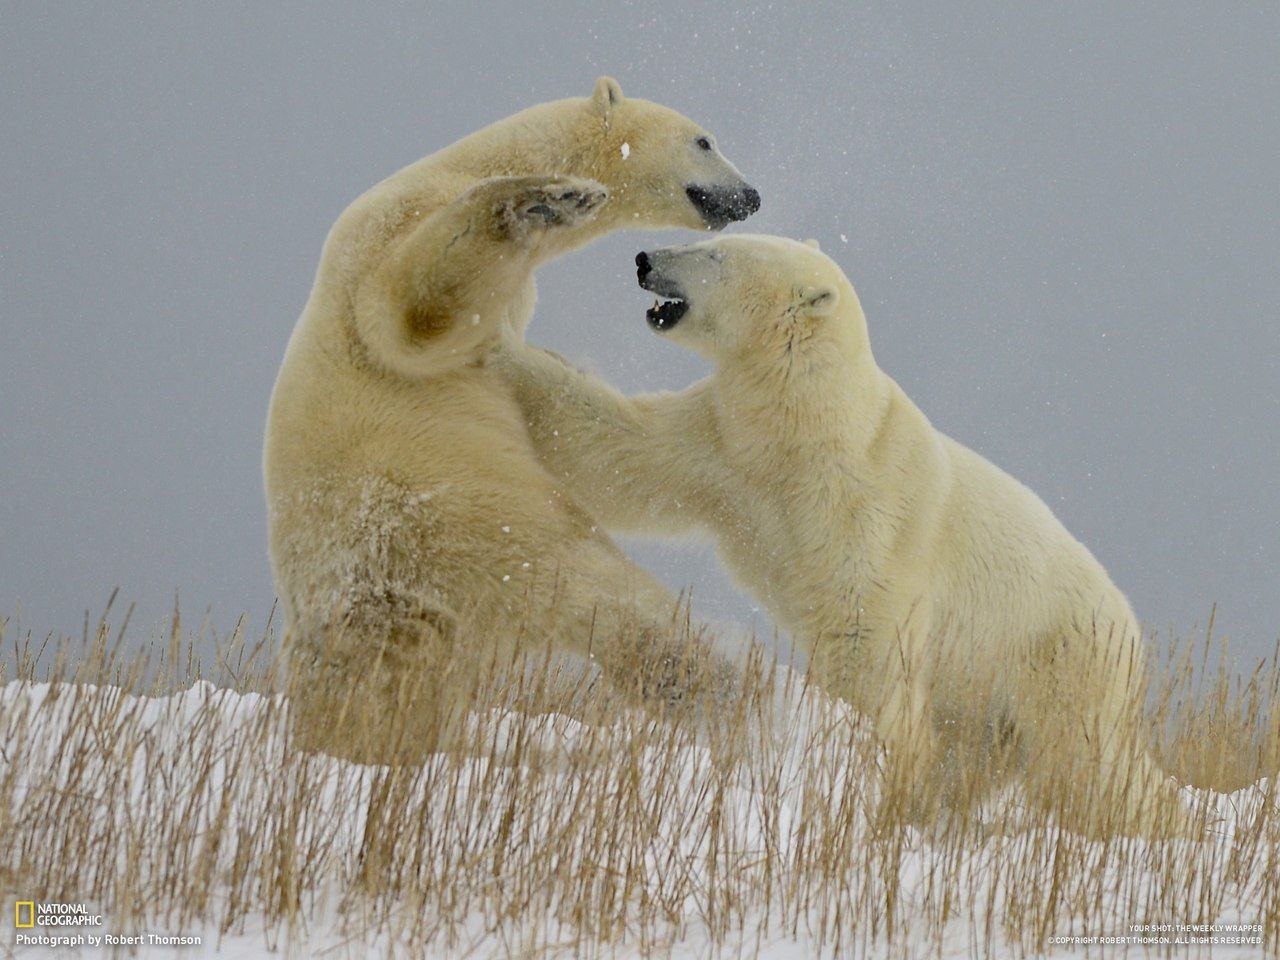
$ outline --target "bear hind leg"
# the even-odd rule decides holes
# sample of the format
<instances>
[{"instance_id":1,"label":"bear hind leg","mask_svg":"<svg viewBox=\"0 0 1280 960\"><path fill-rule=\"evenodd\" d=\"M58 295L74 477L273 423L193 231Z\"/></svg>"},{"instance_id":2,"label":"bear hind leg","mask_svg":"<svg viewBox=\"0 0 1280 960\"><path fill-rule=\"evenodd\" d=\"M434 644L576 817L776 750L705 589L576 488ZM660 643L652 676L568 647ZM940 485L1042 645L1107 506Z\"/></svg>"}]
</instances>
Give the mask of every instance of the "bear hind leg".
<instances>
[{"instance_id":1,"label":"bear hind leg","mask_svg":"<svg viewBox=\"0 0 1280 960\"><path fill-rule=\"evenodd\" d=\"M475 674L463 658L456 618L449 612L410 598L370 595L344 605L341 615L318 634L322 642L290 651L289 684L291 725L295 741L304 750L319 751L359 763L419 762L429 753L453 747L458 741L469 682Z\"/></svg>"},{"instance_id":2,"label":"bear hind leg","mask_svg":"<svg viewBox=\"0 0 1280 960\"><path fill-rule=\"evenodd\" d=\"M1088 652L1068 663L1045 662L1030 670L1024 678L1013 710L1024 780L1031 803L1052 814L1064 828L1090 837L1141 836L1150 839L1197 836L1190 812L1179 797L1177 789L1152 759L1143 734L1140 694L1130 672L1108 669L1107 659ZM1091 636L1071 637L1060 649L1089 649Z\"/></svg>"}]
</instances>

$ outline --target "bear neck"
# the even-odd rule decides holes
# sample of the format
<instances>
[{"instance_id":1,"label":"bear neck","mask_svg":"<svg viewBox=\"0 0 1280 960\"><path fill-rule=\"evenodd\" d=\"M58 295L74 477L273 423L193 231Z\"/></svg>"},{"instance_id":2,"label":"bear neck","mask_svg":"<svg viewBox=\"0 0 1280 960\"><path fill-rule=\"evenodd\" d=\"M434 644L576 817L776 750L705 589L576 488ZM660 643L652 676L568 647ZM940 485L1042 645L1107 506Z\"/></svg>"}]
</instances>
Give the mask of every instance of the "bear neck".
<instances>
[{"instance_id":1,"label":"bear neck","mask_svg":"<svg viewBox=\"0 0 1280 960\"><path fill-rule=\"evenodd\" d=\"M891 395L888 380L876 364L864 334L856 336L857 324L849 323L847 335L830 337L782 356L755 350L720 359L712 382L716 410L728 436L733 435L733 421L752 423L753 443L759 440L754 427L770 423L769 438L779 455L805 457L806 469L820 469L827 462L836 467L846 456L856 458L875 440Z\"/></svg>"}]
</instances>

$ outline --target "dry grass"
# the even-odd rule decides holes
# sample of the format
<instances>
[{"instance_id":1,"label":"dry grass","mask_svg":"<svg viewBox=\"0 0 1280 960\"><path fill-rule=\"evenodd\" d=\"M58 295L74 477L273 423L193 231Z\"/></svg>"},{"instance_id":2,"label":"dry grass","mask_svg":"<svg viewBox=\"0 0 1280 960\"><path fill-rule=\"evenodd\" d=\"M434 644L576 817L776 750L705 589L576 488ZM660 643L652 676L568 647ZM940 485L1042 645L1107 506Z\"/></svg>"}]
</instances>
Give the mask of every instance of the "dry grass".
<instances>
[{"instance_id":1,"label":"dry grass","mask_svg":"<svg viewBox=\"0 0 1280 960\"><path fill-rule=\"evenodd\" d=\"M1268 954L1280 945L1280 827L1273 778L1230 797L1186 790L1209 841L1148 842L1119 836L1093 841L1055 828L1051 813L1021 802L1016 785L992 798L970 797L963 813L923 833L876 806L884 755L852 712L805 689L803 679L753 659L745 696L700 726L580 704L580 721L547 712L545 674L517 670L514 684L481 683L472 696L467 751L418 765L362 767L301 751L292 743L266 636L252 644L237 630L204 672L176 617L151 657L129 656L107 616L54 656L27 637L10 636L16 668L0 701L0 890L27 898L95 902L115 928L232 933L259 926L268 943L329 943L332 956L421 955L428 950L477 956L754 955L791 942L796 956L1020 956L1041 953L1061 934L1124 934L1131 923L1261 923ZM1274 659L1242 683L1218 676L1195 708L1187 697L1205 660L1199 648L1176 660L1162 681L1154 722L1170 730L1164 762L1199 785L1236 789L1277 767L1277 671Z\"/></svg>"}]
</instances>

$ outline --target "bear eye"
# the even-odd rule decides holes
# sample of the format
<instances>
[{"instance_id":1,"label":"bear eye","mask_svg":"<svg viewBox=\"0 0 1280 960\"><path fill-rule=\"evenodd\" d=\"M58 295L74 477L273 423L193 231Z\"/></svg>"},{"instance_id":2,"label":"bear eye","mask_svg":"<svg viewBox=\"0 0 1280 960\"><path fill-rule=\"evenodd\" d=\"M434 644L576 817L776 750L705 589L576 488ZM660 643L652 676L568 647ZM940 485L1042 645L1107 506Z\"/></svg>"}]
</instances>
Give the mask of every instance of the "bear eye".
<instances>
[{"instance_id":1,"label":"bear eye","mask_svg":"<svg viewBox=\"0 0 1280 960\"><path fill-rule=\"evenodd\" d=\"M696 143L699 148L704 151L709 151L713 148L710 139L704 136L697 138Z\"/></svg>"}]
</instances>

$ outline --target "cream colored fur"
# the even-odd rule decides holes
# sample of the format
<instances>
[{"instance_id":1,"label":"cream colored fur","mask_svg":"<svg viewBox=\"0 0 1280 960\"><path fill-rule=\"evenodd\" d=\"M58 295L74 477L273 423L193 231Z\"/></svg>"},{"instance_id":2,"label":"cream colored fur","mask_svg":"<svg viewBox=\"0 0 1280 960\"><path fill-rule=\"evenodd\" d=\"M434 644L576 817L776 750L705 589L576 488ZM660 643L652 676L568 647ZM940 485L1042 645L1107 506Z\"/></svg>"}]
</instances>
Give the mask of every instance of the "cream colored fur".
<instances>
[{"instance_id":1,"label":"cream colored fur","mask_svg":"<svg viewBox=\"0 0 1280 960\"><path fill-rule=\"evenodd\" d=\"M500 121L400 171L358 198L339 218L326 241L312 294L294 330L273 392L264 446L272 566L286 621L285 651L296 708L308 742L336 751L377 757L379 750L343 746L343 724L374 728L413 709L425 712L415 729L425 750L447 738L457 722L452 706L487 656L508 649L520 634L535 649L550 645L592 655L620 686L663 701L680 699L680 655L672 619L675 601L654 579L635 568L537 460L509 389L485 361L502 328L523 332L535 303L535 266L617 228L704 227L684 188L691 183L734 190L746 184L698 125L666 107L623 96L616 82L602 77L591 96L542 104ZM363 676L347 718L326 691ZM403 688L411 679L421 695L409 707Z\"/></svg>"},{"instance_id":2,"label":"cream colored fur","mask_svg":"<svg viewBox=\"0 0 1280 960\"><path fill-rule=\"evenodd\" d=\"M1141 701L1142 641L1137 618L1103 568L1031 491L982 457L939 433L872 357L863 311L845 274L815 246L771 237L734 236L653 252L650 288L688 299L688 311L665 335L713 359L714 374L684 391L626 398L606 384L534 348L511 343L496 361L512 384L541 459L576 500L614 531L712 533L729 569L808 653L817 682L872 717L908 783L933 783L944 801L969 757L955 755L955 745L1016 737L1022 759L1047 749L1075 768L1060 771L1075 796L1074 815L1085 830L1112 814L1122 830L1152 829L1152 795L1168 790L1136 740ZM1084 793L1102 788L1110 777L1130 785L1129 796L1111 795L1101 807Z\"/></svg>"}]
</instances>

